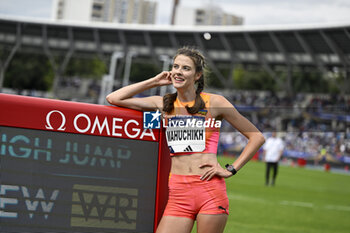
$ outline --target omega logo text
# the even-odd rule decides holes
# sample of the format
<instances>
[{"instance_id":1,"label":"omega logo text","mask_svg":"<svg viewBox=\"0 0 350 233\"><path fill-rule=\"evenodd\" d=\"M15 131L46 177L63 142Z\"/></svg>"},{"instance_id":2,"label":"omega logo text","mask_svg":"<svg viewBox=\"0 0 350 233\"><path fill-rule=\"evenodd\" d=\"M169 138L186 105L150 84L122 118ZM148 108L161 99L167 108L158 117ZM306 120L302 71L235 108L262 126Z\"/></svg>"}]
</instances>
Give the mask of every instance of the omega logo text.
<instances>
[{"instance_id":1,"label":"omega logo text","mask_svg":"<svg viewBox=\"0 0 350 233\"><path fill-rule=\"evenodd\" d=\"M149 137L153 140L156 140L155 136L152 129L143 129L141 124L137 121L133 119L126 120L122 118L114 117L108 117L90 116L84 113L80 113L73 116L73 122L66 121L72 118L71 117L67 118L65 114L60 111L56 110L51 110L46 116L46 123L45 128L49 130L65 131L69 128L76 132L85 134L86 133L98 135L103 135L117 137L125 137L133 139L144 139L145 137ZM55 129L54 125L60 125Z\"/></svg>"}]
</instances>

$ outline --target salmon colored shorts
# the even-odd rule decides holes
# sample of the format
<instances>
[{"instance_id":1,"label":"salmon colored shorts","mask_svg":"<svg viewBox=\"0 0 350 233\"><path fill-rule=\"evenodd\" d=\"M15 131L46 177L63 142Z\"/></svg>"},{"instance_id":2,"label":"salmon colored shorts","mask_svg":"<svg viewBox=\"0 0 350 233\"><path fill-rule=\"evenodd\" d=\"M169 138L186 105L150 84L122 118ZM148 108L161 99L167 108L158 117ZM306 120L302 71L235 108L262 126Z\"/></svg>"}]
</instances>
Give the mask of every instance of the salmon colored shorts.
<instances>
[{"instance_id":1,"label":"salmon colored shorts","mask_svg":"<svg viewBox=\"0 0 350 233\"><path fill-rule=\"evenodd\" d=\"M169 178L169 199L165 210L163 216L173 216L190 218L194 220L196 219L197 214L209 214L213 215L222 214L229 214L229 203L226 191L226 186L224 178L215 176L210 181L200 180L200 175L179 175L171 174Z\"/></svg>"}]
</instances>

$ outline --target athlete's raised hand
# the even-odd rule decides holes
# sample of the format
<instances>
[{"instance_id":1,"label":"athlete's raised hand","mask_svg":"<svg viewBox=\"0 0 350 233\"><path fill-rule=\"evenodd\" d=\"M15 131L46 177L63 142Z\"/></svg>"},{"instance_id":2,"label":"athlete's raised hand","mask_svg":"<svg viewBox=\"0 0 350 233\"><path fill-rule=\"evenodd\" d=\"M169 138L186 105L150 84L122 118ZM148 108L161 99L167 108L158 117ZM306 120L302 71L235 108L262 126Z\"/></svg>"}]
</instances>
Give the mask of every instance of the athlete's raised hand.
<instances>
[{"instance_id":1,"label":"athlete's raised hand","mask_svg":"<svg viewBox=\"0 0 350 233\"><path fill-rule=\"evenodd\" d=\"M144 91L155 87L167 85L172 84L171 77L171 72L167 71L164 71L153 77L140 82L131 84L123 87L109 94L106 98L110 104L142 111L148 110L147 111L151 110L162 109L163 97L159 96L151 96L139 98L135 97L134 96Z\"/></svg>"},{"instance_id":2,"label":"athlete's raised hand","mask_svg":"<svg viewBox=\"0 0 350 233\"><path fill-rule=\"evenodd\" d=\"M153 78L154 80L157 84L159 86L169 85L172 84L171 77L171 72L169 71L164 71L160 73Z\"/></svg>"}]
</instances>

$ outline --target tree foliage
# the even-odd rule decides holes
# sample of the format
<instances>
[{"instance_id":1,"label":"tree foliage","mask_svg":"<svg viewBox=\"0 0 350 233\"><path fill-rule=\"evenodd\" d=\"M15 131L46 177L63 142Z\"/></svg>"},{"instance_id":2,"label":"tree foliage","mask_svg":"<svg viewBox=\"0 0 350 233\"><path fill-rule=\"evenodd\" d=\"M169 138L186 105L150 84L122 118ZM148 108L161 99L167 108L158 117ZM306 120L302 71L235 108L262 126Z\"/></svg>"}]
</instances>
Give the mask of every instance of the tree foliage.
<instances>
[{"instance_id":1,"label":"tree foliage","mask_svg":"<svg viewBox=\"0 0 350 233\"><path fill-rule=\"evenodd\" d=\"M78 77L86 78L99 79L103 76L102 75L107 73L107 68L105 64L101 60L96 57L90 59L74 58L70 61L64 73L64 76L69 77L80 76Z\"/></svg>"},{"instance_id":2,"label":"tree foliage","mask_svg":"<svg viewBox=\"0 0 350 233\"><path fill-rule=\"evenodd\" d=\"M16 54L10 64L5 74L4 86L7 87L20 90L24 89L47 90L51 87L53 80L53 73L50 65L48 60L45 56L34 54Z\"/></svg>"},{"instance_id":3,"label":"tree foliage","mask_svg":"<svg viewBox=\"0 0 350 233\"><path fill-rule=\"evenodd\" d=\"M293 90L298 92L319 93L325 93L330 92L329 87L330 87L329 82L322 74L322 73L315 71L306 71L302 72L298 71L300 72L294 72L293 75Z\"/></svg>"},{"instance_id":4,"label":"tree foliage","mask_svg":"<svg viewBox=\"0 0 350 233\"><path fill-rule=\"evenodd\" d=\"M39 54L18 53L13 58L5 74L4 86L7 87L20 90L24 89L49 91L52 88L54 73L48 58L45 55ZM67 68L62 75L69 78L72 77L99 79L107 72L106 63L95 57L91 59L73 58L69 61Z\"/></svg>"},{"instance_id":5,"label":"tree foliage","mask_svg":"<svg viewBox=\"0 0 350 233\"><path fill-rule=\"evenodd\" d=\"M293 70L291 73L291 89L293 93L303 92L308 93L339 93L339 85L336 85L337 81L342 78L340 77L334 78L334 80L327 78L328 77L316 70ZM281 86L265 71L261 69L246 69L242 66L237 66L233 73L234 87L236 89L252 90L256 90L277 91L286 90L286 86ZM287 70L277 70L275 72L280 79L282 80L281 84L284 85L288 84L287 77Z\"/></svg>"},{"instance_id":6,"label":"tree foliage","mask_svg":"<svg viewBox=\"0 0 350 233\"><path fill-rule=\"evenodd\" d=\"M132 65L130 73L130 81L133 82L139 82L152 77L154 76L161 71L155 64L151 63L138 62L134 62Z\"/></svg>"},{"instance_id":7,"label":"tree foliage","mask_svg":"<svg viewBox=\"0 0 350 233\"><path fill-rule=\"evenodd\" d=\"M5 73L4 87L7 87L20 90L24 89L48 91L52 88L54 73L49 61L45 55L39 54L17 53L12 60ZM336 74L333 78L328 77L324 74L315 70L299 69L294 69L291 73L291 88L294 93L302 92L317 93L339 93L340 91L347 92L346 88L349 84L349 80L345 79L341 73ZM244 67L241 65L235 65L232 77L233 89L276 91L285 90L287 86L280 86L266 71L259 67ZM96 57L87 59L73 57L69 62L67 67L63 74L66 80L72 77L87 78L100 80L102 76L108 72L106 64L101 60ZM131 67L130 82L138 82L154 76L162 70L150 61L134 60ZM209 68L207 75L206 85L210 87L219 88L227 88ZM284 69L275 71L277 75L282 81L282 85L287 85L287 73ZM225 78L230 78L231 69L221 69L220 71Z\"/></svg>"},{"instance_id":8,"label":"tree foliage","mask_svg":"<svg viewBox=\"0 0 350 233\"><path fill-rule=\"evenodd\" d=\"M247 70L242 67L244 66L237 66L235 70L233 75L234 85L235 89L254 90L267 90L271 91L276 89L276 83L274 79L266 72L260 69L256 70Z\"/></svg>"}]
</instances>

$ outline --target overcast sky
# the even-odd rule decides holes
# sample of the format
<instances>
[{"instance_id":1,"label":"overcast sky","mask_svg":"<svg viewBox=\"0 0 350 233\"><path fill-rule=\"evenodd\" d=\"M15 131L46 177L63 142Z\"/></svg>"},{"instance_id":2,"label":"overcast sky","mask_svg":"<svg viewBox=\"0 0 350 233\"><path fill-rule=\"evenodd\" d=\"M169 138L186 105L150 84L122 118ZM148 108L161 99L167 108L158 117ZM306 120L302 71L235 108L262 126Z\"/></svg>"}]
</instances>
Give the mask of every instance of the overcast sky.
<instances>
[{"instance_id":1,"label":"overcast sky","mask_svg":"<svg viewBox=\"0 0 350 233\"><path fill-rule=\"evenodd\" d=\"M326 23L350 23L350 0L180 0L181 7L197 8L210 3L220 6L225 12L244 17L244 25L264 25L287 24L303 24ZM0 14L41 18L51 18L51 6L52 0L0 0ZM171 10L173 0L156 0L158 3L157 24L170 24Z\"/></svg>"}]
</instances>

